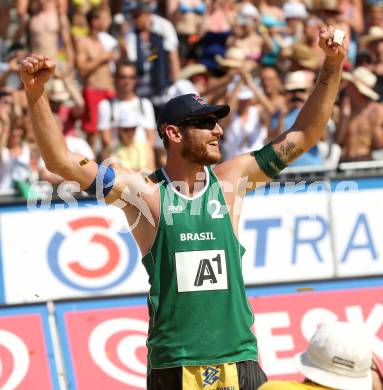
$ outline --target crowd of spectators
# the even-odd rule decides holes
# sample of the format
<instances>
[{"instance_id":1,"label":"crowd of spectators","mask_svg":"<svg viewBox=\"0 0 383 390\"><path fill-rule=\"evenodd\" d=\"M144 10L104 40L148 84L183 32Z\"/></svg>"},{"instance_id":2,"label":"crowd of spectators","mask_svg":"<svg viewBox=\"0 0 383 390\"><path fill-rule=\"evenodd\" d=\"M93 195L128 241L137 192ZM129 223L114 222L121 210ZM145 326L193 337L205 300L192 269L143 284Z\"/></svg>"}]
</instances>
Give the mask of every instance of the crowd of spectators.
<instances>
[{"instance_id":1,"label":"crowd of spectators","mask_svg":"<svg viewBox=\"0 0 383 390\"><path fill-rule=\"evenodd\" d=\"M292 125L314 84L323 60L322 53L317 47L318 31L323 23L343 29L350 44L340 93L325 135L319 144L294 162L295 167L309 166L314 170L330 161L333 170L342 162L382 160L383 139L383 0L112 0L2 0L0 8L0 193L15 192L28 197L30 184L37 180L46 180L55 185L63 180L47 171L36 149L26 106L26 100L18 74L20 61L30 52L44 53L57 62L56 73L47 90L47 95L70 149L94 159L113 158L113 164L137 171L158 167L166 162L166 150L156 132L156 117L167 100L180 94L197 93L212 103L229 103L232 111L222 124L224 129L222 149L224 159L259 148Z\"/></svg>"}]
</instances>

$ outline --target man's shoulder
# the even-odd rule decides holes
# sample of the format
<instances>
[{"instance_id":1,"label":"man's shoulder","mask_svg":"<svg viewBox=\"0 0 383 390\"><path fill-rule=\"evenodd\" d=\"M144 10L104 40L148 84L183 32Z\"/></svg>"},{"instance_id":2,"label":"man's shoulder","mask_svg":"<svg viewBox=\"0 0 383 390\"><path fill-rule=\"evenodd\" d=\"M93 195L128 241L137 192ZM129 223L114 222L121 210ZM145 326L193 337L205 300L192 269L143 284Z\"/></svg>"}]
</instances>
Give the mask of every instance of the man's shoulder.
<instances>
[{"instance_id":1,"label":"man's shoulder","mask_svg":"<svg viewBox=\"0 0 383 390\"><path fill-rule=\"evenodd\" d=\"M109 109L111 106L111 101L112 100L104 98L106 99L101 100L99 103L99 109Z\"/></svg>"},{"instance_id":2,"label":"man's shoulder","mask_svg":"<svg viewBox=\"0 0 383 390\"><path fill-rule=\"evenodd\" d=\"M175 32L176 31L175 28L170 21L164 18L159 15L155 14L153 14L152 17L152 28L153 32L160 33L162 32L164 28Z\"/></svg>"},{"instance_id":3,"label":"man's shoulder","mask_svg":"<svg viewBox=\"0 0 383 390\"><path fill-rule=\"evenodd\" d=\"M370 116L372 114L382 116L383 114L383 104L381 103L375 102L371 102L367 107L367 109L365 113L366 116Z\"/></svg>"}]
</instances>

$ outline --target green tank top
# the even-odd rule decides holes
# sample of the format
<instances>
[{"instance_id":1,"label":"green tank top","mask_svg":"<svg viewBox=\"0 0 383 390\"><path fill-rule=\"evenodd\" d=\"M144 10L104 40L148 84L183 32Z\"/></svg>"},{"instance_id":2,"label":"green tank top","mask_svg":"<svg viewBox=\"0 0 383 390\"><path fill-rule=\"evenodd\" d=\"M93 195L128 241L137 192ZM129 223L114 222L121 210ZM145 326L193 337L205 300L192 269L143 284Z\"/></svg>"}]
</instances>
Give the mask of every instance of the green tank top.
<instances>
[{"instance_id":1,"label":"green tank top","mask_svg":"<svg viewBox=\"0 0 383 390\"><path fill-rule=\"evenodd\" d=\"M148 341L148 369L195 365L205 365L248 360L257 360L257 346L255 337L251 329L254 320L254 316L247 300L241 268L242 257L245 251L235 236L231 221L220 185L211 168L205 168L207 180L201 182L200 191L192 198L186 197L176 190L178 183L171 183L164 170L155 171L160 187L160 220L155 240L150 250L142 259L149 276L150 289L148 303L150 317Z\"/></svg>"}]
</instances>

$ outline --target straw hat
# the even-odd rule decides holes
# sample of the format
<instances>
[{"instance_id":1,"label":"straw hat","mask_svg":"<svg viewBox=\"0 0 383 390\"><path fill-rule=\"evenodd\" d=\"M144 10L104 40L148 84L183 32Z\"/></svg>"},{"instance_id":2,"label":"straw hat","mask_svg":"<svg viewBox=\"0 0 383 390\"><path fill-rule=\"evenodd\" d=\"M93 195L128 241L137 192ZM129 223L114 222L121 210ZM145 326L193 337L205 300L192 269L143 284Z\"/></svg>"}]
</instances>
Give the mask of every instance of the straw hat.
<instances>
[{"instance_id":1,"label":"straw hat","mask_svg":"<svg viewBox=\"0 0 383 390\"><path fill-rule=\"evenodd\" d=\"M374 87L377 81L377 76L365 67L361 66L353 70L351 73L347 72L343 72L342 78L349 81L353 83L360 93L369 98L376 101L379 100L379 94L373 90Z\"/></svg>"},{"instance_id":2,"label":"straw hat","mask_svg":"<svg viewBox=\"0 0 383 390\"><path fill-rule=\"evenodd\" d=\"M193 76L200 74L204 74L207 73L207 68L205 65L201 64L190 64L181 69L181 70L179 74L178 79L189 79Z\"/></svg>"},{"instance_id":3,"label":"straw hat","mask_svg":"<svg viewBox=\"0 0 383 390\"><path fill-rule=\"evenodd\" d=\"M70 94L67 89L64 82L60 79L53 79L48 83L47 88L47 95L50 101L61 103L69 99L70 99Z\"/></svg>"},{"instance_id":4,"label":"straw hat","mask_svg":"<svg viewBox=\"0 0 383 390\"><path fill-rule=\"evenodd\" d=\"M367 34L362 36L359 38L359 42L361 46L365 46L372 42L377 41L383 40L383 28L378 26L373 26L371 27L370 27Z\"/></svg>"},{"instance_id":5,"label":"straw hat","mask_svg":"<svg viewBox=\"0 0 383 390\"><path fill-rule=\"evenodd\" d=\"M288 58L294 63L304 68L312 70L317 70L320 66L320 58L318 54L311 48L307 45L298 43L293 45L284 51L284 55Z\"/></svg>"},{"instance_id":6,"label":"straw hat","mask_svg":"<svg viewBox=\"0 0 383 390\"><path fill-rule=\"evenodd\" d=\"M313 81L312 77L309 77L308 72L303 70L298 70L300 71L296 71L287 73L285 80L284 86L286 91L291 91L301 89L307 90L311 88L313 85Z\"/></svg>"},{"instance_id":7,"label":"straw hat","mask_svg":"<svg viewBox=\"0 0 383 390\"><path fill-rule=\"evenodd\" d=\"M220 55L215 56L215 58L218 63L219 64L224 67L235 68L240 68L242 67L244 63L246 58L246 54L243 49L236 47L231 47L226 50L225 57L223 57Z\"/></svg>"}]
</instances>

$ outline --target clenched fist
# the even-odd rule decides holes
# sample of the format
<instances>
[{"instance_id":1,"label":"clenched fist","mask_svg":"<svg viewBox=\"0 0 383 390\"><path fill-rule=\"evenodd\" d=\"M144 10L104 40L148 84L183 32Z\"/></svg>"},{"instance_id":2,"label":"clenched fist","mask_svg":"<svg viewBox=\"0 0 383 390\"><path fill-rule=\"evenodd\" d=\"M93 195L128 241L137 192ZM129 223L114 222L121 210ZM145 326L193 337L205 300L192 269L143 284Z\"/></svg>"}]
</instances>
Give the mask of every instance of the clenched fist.
<instances>
[{"instance_id":1,"label":"clenched fist","mask_svg":"<svg viewBox=\"0 0 383 390\"><path fill-rule=\"evenodd\" d=\"M347 38L344 38L342 44L338 44L334 42L334 27L330 26L325 26L320 29L319 36L319 46L324 52L327 58L335 62L342 62L347 57L348 43Z\"/></svg>"},{"instance_id":2,"label":"clenched fist","mask_svg":"<svg viewBox=\"0 0 383 390\"><path fill-rule=\"evenodd\" d=\"M44 85L51 77L54 74L56 65L51 59L50 57L44 55L38 54L32 54L21 62L20 73L20 77L24 85L27 94L29 98L37 99L43 94L44 90Z\"/></svg>"}]
</instances>

